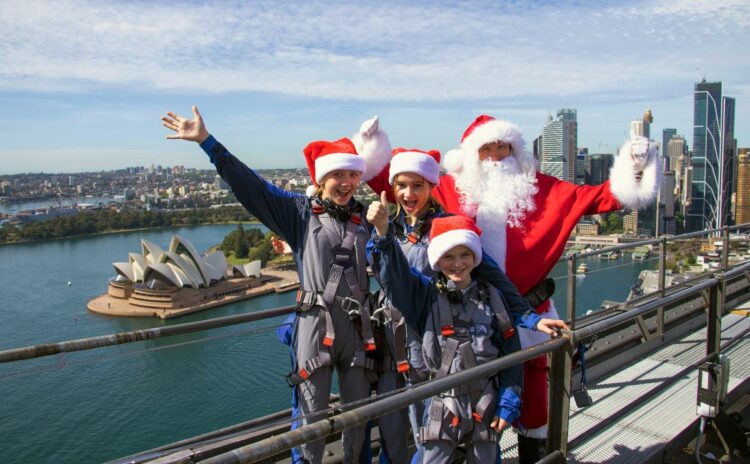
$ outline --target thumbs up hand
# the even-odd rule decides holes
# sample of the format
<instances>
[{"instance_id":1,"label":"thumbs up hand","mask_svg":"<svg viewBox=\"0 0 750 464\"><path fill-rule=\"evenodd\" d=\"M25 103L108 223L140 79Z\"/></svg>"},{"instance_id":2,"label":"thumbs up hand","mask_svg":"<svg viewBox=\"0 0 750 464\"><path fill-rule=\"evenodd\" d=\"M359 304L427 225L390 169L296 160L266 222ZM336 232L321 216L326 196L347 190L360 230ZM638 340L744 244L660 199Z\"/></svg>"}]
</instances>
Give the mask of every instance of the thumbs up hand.
<instances>
[{"instance_id":1,"label":"thumbs up hand","mask_svg":"<svg viewBox=\"0 0 750 464\"><path fill-rule=\"evenodd\" d=\"M366 218L375 228L379 236L383 237L387 235L388 228L389 206L386 192L382 190L380 201L374 201L369 206Z\"/></svg>"}]
</instances>

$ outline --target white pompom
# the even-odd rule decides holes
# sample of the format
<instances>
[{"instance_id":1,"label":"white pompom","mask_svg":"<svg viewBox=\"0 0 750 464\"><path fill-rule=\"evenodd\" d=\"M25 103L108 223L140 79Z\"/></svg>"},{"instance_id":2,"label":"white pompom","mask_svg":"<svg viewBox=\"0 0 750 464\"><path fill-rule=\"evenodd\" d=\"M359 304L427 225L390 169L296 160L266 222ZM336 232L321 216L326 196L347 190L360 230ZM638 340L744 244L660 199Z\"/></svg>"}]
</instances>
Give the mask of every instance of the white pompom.
<instances>
[{"instance_id":1,"label":"white pompom","mask_svg":"<svg viewBox=\"0 0 750 464\"><path fill-rule=\"evenodd\" d=\"M317 186L313 184L310 184L306 189L306 194L308 197L312 197L316 194L317 190Z\"/></svg>"}]
</instances>

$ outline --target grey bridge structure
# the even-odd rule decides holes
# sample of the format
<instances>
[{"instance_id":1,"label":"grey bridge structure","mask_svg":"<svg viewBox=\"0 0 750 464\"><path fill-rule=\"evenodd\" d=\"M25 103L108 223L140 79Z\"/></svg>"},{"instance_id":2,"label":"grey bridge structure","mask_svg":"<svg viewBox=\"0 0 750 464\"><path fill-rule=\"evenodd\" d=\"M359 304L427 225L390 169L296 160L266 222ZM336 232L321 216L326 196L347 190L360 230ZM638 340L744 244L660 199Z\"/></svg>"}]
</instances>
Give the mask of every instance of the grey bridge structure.
<instances>
[{"instance_id":1,"label":"grey bridge structure","mask_svg":"<svg viewBox=\"0 0 750 464\"><path fill-rule=\"evenodd\" d=\"M567 263L567 308L559 308L572 329L552 340L456 374L369 399L358 404L334 405L322 419L291 431L288 410L112 461L118 463L197 463L228 464L289 461L289 449L320 437L334 442L343 429L372 420L449 389L545 354L551 358L547 454L539 463L640 463L679 462L684 447L716 444L720 456L733 462L747 452L747 439L738 410L747 403L750 390L750 317L738 310L750 300L750 260L729 264L730 237L750 228L749 224L636 242L560 258ZM582 317L576 317L576 270L579 259L617 250L623 252L648 245L658 248L658 290ZM291 306L201 321L0 351L0 363L21 363L26 360L213 329L238 324L250 324L294 311ZM721 244L720 266L672 286L665 286L667 249L671 244L708 238ZM728 392L720 408L725 412L704 424L696 413L699 367L707 362L719 362L719 354L730 361ZM585 358L591 404L578 406L571 398L580 383L580 369L574 359L579 343L591 346ZM517 450L513 433L505 432L500 442L504 462L516 463ZM334 445L325 462L341 462L341 456Z\"/></svg>"}]
</instances>

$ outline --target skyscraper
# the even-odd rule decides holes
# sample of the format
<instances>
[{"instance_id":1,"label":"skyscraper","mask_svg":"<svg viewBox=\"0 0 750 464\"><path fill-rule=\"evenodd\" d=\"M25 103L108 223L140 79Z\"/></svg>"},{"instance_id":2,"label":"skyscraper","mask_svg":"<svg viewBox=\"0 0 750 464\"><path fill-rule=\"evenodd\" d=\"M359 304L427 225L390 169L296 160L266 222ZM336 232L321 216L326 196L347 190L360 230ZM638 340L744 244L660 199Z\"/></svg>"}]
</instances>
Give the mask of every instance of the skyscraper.
<instances>
[{"instance_id":1,"label":"skyscraper","mask_svg":"<svg viewBox=\"0 0 750 464\"><path fill-rule=\"evenodd\" d=\"M686 230L690 232L721 227L731 222L731 196L734 183L734 163L736 142L734 138L734 99L722 96L722 82L708 82L704 80L695 85L694 98L693 154L691 159L692 171L691 199L686 220Z\"/></svg>"},{"instance_id":2,"label":"skyscraper","mask_svg":"<svg viewBox=\"0 0 750 464\"><path fill-rule=\"evenodd\" d=\"M737 163L735 216L735 221L738 225L750 222L750 149L741 147L738 151Z\"/></svg>"},{"instance_id":3,"label":"skyscraper","mask_svg":"<svg viewBox=\"0 0 750 464\"><path fill-rule=\"evenodd\" d=\"M669 161L669 168L675 172L676 180L676 185L678 186L678 190L683 190L680 186L685 174L685 170L687 166L687 141L680 135L673 135L668 141L664 152Z\"/></svg>"},{"instance_id":4,"label":"skyscraper","mask_svg":"<svg viewBox=\"0 0 750 464\"><path fill-rule=\"evenodd\" d=\"M542 131L541 171L546 174L571 182L575 183L575 171L577 152L577 113L575 109L558 109L557 115L554 119L550 116Z\"/></svg>"},{"instance_id":5,"label":"skyscraper","mask_svg":"<svg viewBox=\"0 0 750 464\"><path fill-rule=\"evenodd\" d=\"M662 143L660 149L661 154L666 158L668 157L668 148L669 142L677 133L677 129L673 128L665 128L662 132ZM674 170L674 167L671 163L672 159L667 159L668 166L665 166L665 170Z\"/></svg>"}]
</instances>

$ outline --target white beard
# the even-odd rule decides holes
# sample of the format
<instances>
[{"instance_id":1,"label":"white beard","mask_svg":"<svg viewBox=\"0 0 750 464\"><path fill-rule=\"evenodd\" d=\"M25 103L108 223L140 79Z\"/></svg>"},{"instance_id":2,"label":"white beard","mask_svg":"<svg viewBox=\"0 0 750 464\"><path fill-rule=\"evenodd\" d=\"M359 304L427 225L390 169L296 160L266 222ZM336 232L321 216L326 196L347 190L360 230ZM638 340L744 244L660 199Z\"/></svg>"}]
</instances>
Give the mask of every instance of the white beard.
<instances>
[{"instance_id":1,"label":"white beard","mask_svg":"<svg viewBox=\"0 0 750 464\"><path fill-rule=\"evenodd\" d=\"M537 192L535 170L525 174L514 155L500 161L478 161L465 163L461 172L453 175L460 193L464 211L468 214L476 217L477 225L485 231L481 236L483 248L498 264L505 271L506 239L506 227L521 227L526 214L535 211L534 196Z\"/></svg>"}]
</instances>

